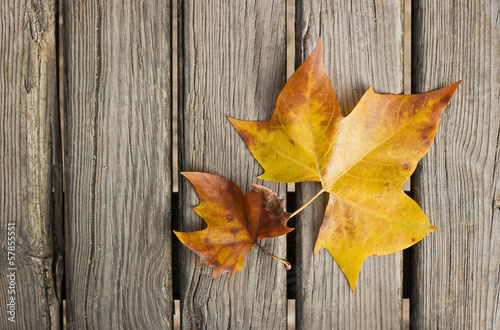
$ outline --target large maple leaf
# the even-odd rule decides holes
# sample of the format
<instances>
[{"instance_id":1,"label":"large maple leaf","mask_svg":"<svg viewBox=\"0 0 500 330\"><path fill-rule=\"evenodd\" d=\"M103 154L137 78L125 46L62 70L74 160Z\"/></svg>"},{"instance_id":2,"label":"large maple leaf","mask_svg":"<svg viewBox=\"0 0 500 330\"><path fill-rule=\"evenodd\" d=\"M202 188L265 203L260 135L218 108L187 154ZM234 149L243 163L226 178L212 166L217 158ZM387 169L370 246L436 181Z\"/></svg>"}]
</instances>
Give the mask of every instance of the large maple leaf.
<instances>
[{"instance_id":1,"label":"large maple leaf","mask_svg":"<svg viewBox=\"0 0 500 330\"><path fill-rule=\"evenodd\" d=\"M184 172L183 175L194 185L200 200L200 204L192 209L207 222L207 228L201 231L191 232L174 232L183 244L203 258L197 267L209 266L214 269L213 274L214 278L228 270L231 277L242 268L243 261L249 250L256 244L268 255L281 262L289 269L291 264L272 255L261 246L259 241L264 238L275 237L287 234L294 229L286 226L290 214L284 211L284 200L280 200L271 190L259 185L252 185L253 189L246 196L235 183L221 176L199 172Z\"/></svg>"},{"instance_id":2,"label":"large maple leaf","mask_svg":"<svg viewBox=\"0 0 500 330\"><path fill-rule=\"evenodd\" d=\"M403 192L402 185L414 171L417 163L429 149L435 136L441 116L450 98L460 82L432 92L414 95L396 95L375 93L372 88L367 91L349 116L343 117L333 89L324 71L321 40L310 56L292 76L279 95L274 113L268 122L243 121L228 118L265 171L259 178L286 183L306 181L320 181L323 187L311 201L323 192L329 193L329 200L314 250L327 249L340 267L354 290L360 269L365 258L371 255L385 255L409 247L437 228L431 225L418 205Z\"/></svg>"}]
</instances>

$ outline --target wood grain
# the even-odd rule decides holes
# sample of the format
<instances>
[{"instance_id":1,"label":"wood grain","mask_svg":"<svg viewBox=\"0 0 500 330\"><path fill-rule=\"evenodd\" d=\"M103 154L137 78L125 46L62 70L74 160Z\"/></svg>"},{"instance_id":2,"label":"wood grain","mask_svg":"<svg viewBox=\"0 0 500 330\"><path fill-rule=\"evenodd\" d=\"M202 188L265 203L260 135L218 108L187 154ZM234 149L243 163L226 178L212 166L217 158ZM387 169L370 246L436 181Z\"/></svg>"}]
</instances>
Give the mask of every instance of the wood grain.
<instances>
[{"instance_id":1,"label":"wood grain","mask_svg":"<svg viewBox=\"0 0 500 330\"><path fill-rule=\"evenodd\" d=\"M61 327L60 314L63 242L62 237L62 212L61 201L62 175L59 121L57 98L55 26L55 2L50 0L34 1L0 1L0 101L1 105L0 120L0 157L1 161L0 180L0 293L0 329L57 329ZM15 223L15 265L7 265L7 223ZM7 307L8 299L15 296L15 323L8 321ZM15 274L15 295L8 294L10 282L6 274Z\"/></svg>"},{"instance_id":2,"label":"wood grain","mask_svg":"<svg viewBox=\"0 0 500 330\"><path fill-rule=\"evenodd\" d=\"M500 104L500 6L497 0L467 1L427 1L419 0L412 3L413 23L412 84L413 92L429 91L463 79L445 112L433 146L420 164L412 185L415 197L429 218L441 230L432 234L414 249L412 290L410 300L411 309L410 320L412 327L426 329L500 329Z\"/></svg>"},{"instance_id":3,"label":"wood grain","mask_svg":"<svg viewBox=\"0 0 500 330\"><path fill-rule=\"evenodd\" d=\"M155 329L172 327L171 259L170 255L171 233L171 80L171 10L169 1L101 1L64 1L64 33L66 70L65 93L65 191L67 271L67 320L69 329L93 328L100 329Z\"/></svg>"},{"instance_id":4,"label":"wood grain","mask_svg":"<svg viewBox=\"0 0 500 330\"><path fill-rule=\"evenodd\" d=\"M344 115L348 114L368 88L373 84L375 92L403 93L403 2L399 0L387 1L304 1L298 0L296 4L296 64L300 65L309 55L316 44L318 37L322 38L326 71L332 83ZM321 250L313 257L313 249L324 215L327 200L320 198L297 215L297 302L296 307L297 327L307 329L383 329L402 328L402 252L380 257L370 257L364 262L355 292L351 293L347 280L326 250ZM321 189L317 183L302 183L297 186L297 205L302 205Z\"/></svg>"},{"instance_id":5,"label":"wood grain","mask_svg":"<svg viewBox=\"0 0 500 330\"><path fill-rule=\"evenodd\" d=\"M238 184L245 193L251 189L250 183L264 184L284 199L285 185L260 181L255 178L263 172L237 133L230 124L226 116L244 120L268 120L285 79L286 46L285 1L233 1L229 0L207 1L179 1L179 127L180 133L179 154L181 171L202 171L225 176ZM216 279L211 279L212 269L194 268L200 257L181 245L179 255L181 267L181 322L185 329L218 329L233 328L286 329L286 272L282 265L254 247L246 257L242 270L229 280L227 272ZM176 230L192 231L204 228L204 222L191 208L199 203L194 189L182 176L179 180L181 220ZM263 239L264 248L282 258L286 256L286 238Z\"/></svg>"}]
</instances>

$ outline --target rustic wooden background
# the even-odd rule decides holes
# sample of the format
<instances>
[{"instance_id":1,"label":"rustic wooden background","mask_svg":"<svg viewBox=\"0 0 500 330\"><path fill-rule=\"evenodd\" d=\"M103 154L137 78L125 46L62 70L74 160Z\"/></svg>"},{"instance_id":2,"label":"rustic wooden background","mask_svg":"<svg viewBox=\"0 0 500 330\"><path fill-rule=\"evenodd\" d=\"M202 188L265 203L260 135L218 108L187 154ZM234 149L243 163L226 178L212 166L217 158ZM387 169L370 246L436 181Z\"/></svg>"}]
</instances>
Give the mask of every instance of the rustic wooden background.
<instances>
[{"instance_id":1,"label":"rustic wooden background","mask_svg":"<svg viewBox=\"0 0 500 330\"><path fill-rule=\"evenodd\" d=\"M292 208L310 198L318 188L312 183L297 184L293 193L284 185L253 179L262 171L225 117L266 121L272 112L277 97L286 80L287 25L295 24L295 66L300 65L313 49L319 36L323 39L325 67L346 115L371 84L377 92L403 93L405 75L403 66L405 25L404 0L352 0L312 1L295 0L295 19L287 15L287 0L240 0L178 0L176 16L171 1L139 1L0 0L0 156L0 329L120 328L127 329L173 329L174 298L180 300L179 318L184 329L246 328L279 329L287 328L287 300L296 300L296 326L301 329L398 329L403 325L403 298L410 298L409 323L414 329L500 329L500 3L495 0L411 0L411 92L426 92L463 79L445 114L434 144L417 169L409 192L440 231L434 232L411 249L383 257L371 257L365 262L354 294L333 259L323 250L313 257L312 246L323 216L324 201L318 200L295 219L296 231L288 238L264 239L265 248L282 257L288 255L295 268L291 273L256 249L251 250L240 273L228 281L226 274L212 281L210 269L193 268L199 257L181 246L170 230L199 230L204 223L190 208L198 203L193 187L180 177L178 194L173 188L175 161L181 171L205 171L226 176L248 191L251 183L263 184L278 193ZM16 323L8 322L7 223L16 223ZM173 119L173 95L178 94L178 118ZM177 52L173 52L173 26L177 31ZM64 67L58 68L58 53L63 55ZM178 144L179 157L174 159L173 144Z\"/></svg>"}]
</instances>

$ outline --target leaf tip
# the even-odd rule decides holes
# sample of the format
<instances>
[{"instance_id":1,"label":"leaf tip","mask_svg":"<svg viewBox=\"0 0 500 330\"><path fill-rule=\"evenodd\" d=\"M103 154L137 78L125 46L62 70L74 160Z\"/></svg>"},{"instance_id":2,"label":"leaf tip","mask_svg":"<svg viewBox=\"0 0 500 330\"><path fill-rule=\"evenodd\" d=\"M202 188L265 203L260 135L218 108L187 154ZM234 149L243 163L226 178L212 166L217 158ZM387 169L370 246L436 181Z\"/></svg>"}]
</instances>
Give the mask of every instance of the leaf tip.
<instances>
[{"instance_id":1,"label":"leaf tip","mask_svg":"<svg viewBox=\"0 0 500 330\"><path fill-rule=\"evenodd\" d=\"M227 118L233 127L234 128L235 128L237 132L241 134L239 130L240 129L242 125L239 123L245 122L238 119L228 116L227 117Z\"/></svg>"},{"instance_id":2,"label":"leaf tip","mask_svg":"<svg viewBox=\"0 0 500 330\"><path fill-rule=\"evenodd\" d=\"M181 174L181 175L185 177L188 181L192 182L191 179L197 172L188 172L184 171L179 173Z\"/></svg>"},{"instance_id":3,"label":"leaf tip","mask_svg":"<svg viewBox=\"0 0 500 330\"><path fill-rule=\"evenodd\" d=\"M264 170L264 173L263 173L257 177L257 179L264 180L269 180L267 179L266 178L266 173Z\"/></svg>"},{"instance_id":4,"label":"leaf tip","mask_svg":"<svg viewBox=\"0 0 500 330\"><path fill-rule=\"evenodd\" d=\"M441 104L443 105L443 109L447 105L453 95L460 84L461 84L462 80L458 81L442 88L437 91L438 93L441 92Z\"/></svg>"},{"instance_id":5,"label":"leaf tip","mask_svg":"<svg viewBox=\"0 0 500 330\"><path fill-rule=\"evenodd\" d=\"M355 289L357 284L357 280L359 276L359 271L355 274L353 273L349 274L349 276L346 274L345 274L350 286L351 292L354 292Z\"/></svg>"},{"instance_id":6,"label":"leaf tip","mask_svg":"<svg viewBox=\"0 0 500 330\"><path fill-rule=\"evenodd\" d=\"M444 88L449 88L450 90L450 94L453 94L458 87L462 82L462 80L460 80Z\"/></svg>"},{"instance_id":7,"label":"leaf tip","mask_svg":"<svg viewBox=\"0 0 500 330\"><path fill-rule=\"evenodd\" d=\"M319 36L317 40L317 44L316 47L318 47L322 48L322 40L320 36Z\"/></svg>"},{"instance_id":8,"label":"leaf tip","mask_svg":"<svg viewBox=\"0 0 500 330\"><path fill-rule=\"evenodd\" d=\"M309 59L311 59L311 62L320 62L322 67L323 59L323 54L321 38L319 36L317 43L316 47L315 47L310 55L306 60L305 62L308 62Z\"/></svg>"},{"instance_id":9,"label":"leaf tip","mask_svg":"<svg viewBox=\"0 0 500 330\"><path fill-rule=\"evenodd\" d=\"M187 244L186 240L187 236L188 233L176 231L174 229L173 232L175 235L179 240L182 244L190 249L191 249Z\"/></svg>"}]
</instances>

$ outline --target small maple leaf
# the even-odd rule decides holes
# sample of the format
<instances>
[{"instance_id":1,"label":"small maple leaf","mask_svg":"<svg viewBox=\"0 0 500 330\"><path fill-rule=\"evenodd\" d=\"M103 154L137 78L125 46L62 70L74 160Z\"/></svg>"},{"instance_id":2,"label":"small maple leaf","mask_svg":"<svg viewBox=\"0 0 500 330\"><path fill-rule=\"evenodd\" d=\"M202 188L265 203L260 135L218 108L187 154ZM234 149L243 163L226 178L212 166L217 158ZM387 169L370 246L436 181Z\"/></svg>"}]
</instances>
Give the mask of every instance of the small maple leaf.
<instances>
[{"instance_id":1,"label":"small maple leaf","mask_svg":"<svg viewBox=\"0 0 500 330\"><path fill-rule=\"evenodd\" d=\"M231 273L229 278L241 269L245 257L250 249L256 244L268 255L281 262L290 270L290 264L270 254L259 243L260 239L285 235L294 229L286 226L290 214L284 211L285 201L280 199L269 189L259 185L252 185L253 189L246 196L235 183L223 177L217 175L198 172L184 172L183 175L194 185L200 200L200 204L192 209L207 222L207 228L201 231L191 232L174 232L181 242L203 258L197 267L208 266L213 267L213 278L227 271Z\"/></svg>"},{"instance_id":2,"label":"small maple leaf","mask_svg":"<svg viewBox=\"0 0 500 330\"><path fill-rule=\"evenodd\" d=\"M321 39L310 56L292 76L279 95L274 112L268 122L242 121L233 118L229 119L265 172L258 178L286 183L306 181L320 181L323 188L307 203L290 216L293 216L321 193L329 192L329 200L314 250L327 249L340 267L354 290L361 266L365 258L371 255L385 255L409 247L437 228L431 225L418 205L403 192L402 185L414 171L418 162L430 148L436 133L441 116L449 100L460 82L432 92L414 95L376 94L371 87L361 99L350 115L343 118L332 85L324 72Z\"/></svg>"}]
</instances>

